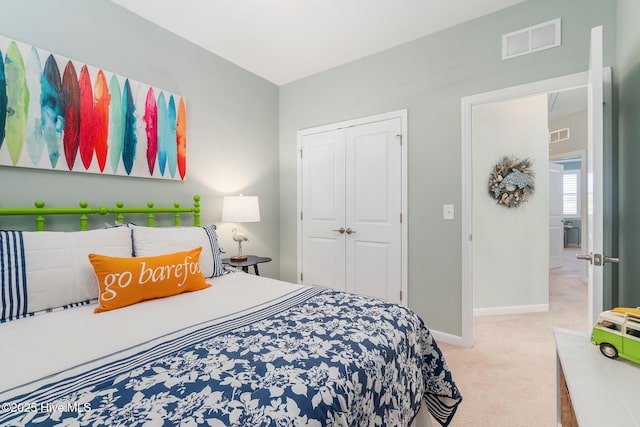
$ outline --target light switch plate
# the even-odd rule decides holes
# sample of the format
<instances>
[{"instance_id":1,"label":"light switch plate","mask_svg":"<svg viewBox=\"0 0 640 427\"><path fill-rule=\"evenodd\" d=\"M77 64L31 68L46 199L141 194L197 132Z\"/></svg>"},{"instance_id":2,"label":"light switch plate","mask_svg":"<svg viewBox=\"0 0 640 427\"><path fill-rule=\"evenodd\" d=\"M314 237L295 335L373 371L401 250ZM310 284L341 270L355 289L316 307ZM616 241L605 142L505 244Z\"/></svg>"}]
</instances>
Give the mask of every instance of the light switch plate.
<instances>
[{"instance_id":1,"label":"light switch plate","mask_svg":"<svg viewBox=\"0 0 640 427\"><path fill-rule=\"evenodd\" d=\"M452 204L444 204L443 207L443 219L446 220L453 220L455 216L454 215L454 205Z\"/></svg>"}]
</instances>

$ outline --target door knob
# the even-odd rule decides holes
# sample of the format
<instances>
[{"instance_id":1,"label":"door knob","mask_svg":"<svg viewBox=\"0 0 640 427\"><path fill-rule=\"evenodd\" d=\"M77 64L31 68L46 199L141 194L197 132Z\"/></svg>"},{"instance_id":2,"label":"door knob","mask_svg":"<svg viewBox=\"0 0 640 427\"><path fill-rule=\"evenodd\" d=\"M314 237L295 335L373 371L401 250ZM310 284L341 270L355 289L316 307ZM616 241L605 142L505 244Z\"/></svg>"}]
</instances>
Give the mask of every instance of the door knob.
<instances>
[{"instance_id":1,"label":"door knob","mask_svg":"<svg viewBox=\"0 0 640 427\"><path fill-rule=\"evenodd\" d=\"M345 230L348 235L355 234L356 232L350 228L348 228Z\"/></svg>"},{"instance_id":2,"label":"door knob","mask_svg":"<svg viewBox=\"0 0 640 427\"><path fill-rule=\"evenodd\" d=\"M335 231L341 233L339 234L343 234L345 233L345 229L346 228L342 227L339 229L334 229L331 231ZM350 234L348 230L347 232Z\"/></svg>"},{"instance_id":3,"label":"door knob","mask_svg":"<svg viewBox=\"0 0 640 427\"><path fill-rule=\"evenodd\" d=\"M591 252L590 254L580 254L576 255L576 258L580 260L585 260L589 262L590 263L592 263L593 260Z\"/></svg>"},{"instance_id":4,"label":"door knob","mask_svg":"<svg viewBox=\"0 0 640 427\"><path fill-rule=\"evenodd\" d=\"M601 266L605 263L609 262L610 263L619 263L619 258L610 257L599 254L595 254L589 253L591 254L582 254L576 255L576 259L586 260L590 263L596 266Z\"/></svg>"}]
</instances>

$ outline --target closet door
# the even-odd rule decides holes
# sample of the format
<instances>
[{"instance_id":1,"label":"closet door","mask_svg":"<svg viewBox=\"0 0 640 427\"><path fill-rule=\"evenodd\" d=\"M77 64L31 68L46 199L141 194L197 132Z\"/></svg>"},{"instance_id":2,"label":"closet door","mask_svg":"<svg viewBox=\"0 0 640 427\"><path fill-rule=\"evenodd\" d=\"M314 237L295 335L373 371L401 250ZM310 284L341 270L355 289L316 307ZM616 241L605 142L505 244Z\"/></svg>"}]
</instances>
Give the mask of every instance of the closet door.
<instances>
[{"instance_id":1,"label":"closet door","mask_svg":"<svg viewBox=\"0 0 640 427\"><path fill-rule=\"evenodd\" d=\"M401 175L401 119L398 118L346 128L346 222L345 226L346 253L347 291L376 297L395 302L401 302Z\"/></svg>"},{"instance_id":2,"label":"closet door","mask_svg":"<svg viewBox=\"0 0 640 427\"><path fill-rule=\"evenodd\" d=\"M346 290L345 223L345 131L340 129L332 131L304 136L302 140L302 229L302 265L303 283L327 287L339 290Z\"/></svg>"}]
</instances>

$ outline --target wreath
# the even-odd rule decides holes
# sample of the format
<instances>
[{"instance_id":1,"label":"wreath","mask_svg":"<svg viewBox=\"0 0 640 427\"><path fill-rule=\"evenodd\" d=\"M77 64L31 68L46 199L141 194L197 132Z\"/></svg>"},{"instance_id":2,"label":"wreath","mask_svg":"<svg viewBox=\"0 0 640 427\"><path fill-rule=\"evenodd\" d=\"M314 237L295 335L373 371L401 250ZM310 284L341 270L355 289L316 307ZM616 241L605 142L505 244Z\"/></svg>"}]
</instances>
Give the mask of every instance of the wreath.
<instances>
[{"instance_id":1,"label":"wreath","mask_svg":"<svg viewBox=\"0 0 640 427\"><path fill-rule=\"evenodd\" d=\"M521 159L511 156L504 156L495 166L492 171L489 178L489 194L496 200L497 204L505 206L509 208L517 207L528 200L535 190L534 173L532 167L532 161L529 159Z\"/></svg>"}]
</instances>

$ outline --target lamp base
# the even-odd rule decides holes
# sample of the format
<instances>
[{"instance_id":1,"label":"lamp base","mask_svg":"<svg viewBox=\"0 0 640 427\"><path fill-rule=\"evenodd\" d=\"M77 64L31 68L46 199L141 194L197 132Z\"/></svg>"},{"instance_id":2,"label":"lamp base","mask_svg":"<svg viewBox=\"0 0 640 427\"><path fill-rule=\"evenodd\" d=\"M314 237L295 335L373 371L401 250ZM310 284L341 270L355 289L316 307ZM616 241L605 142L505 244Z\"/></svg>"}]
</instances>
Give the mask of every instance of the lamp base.
<instances>
[{"instance_id":1,"label":"lamp base","mask_svg":"<svg viewBox=\"0 0 640 427\"><path fill-rule=\"evenodd\" d=\"M249 258L245 255L236 255L238 256L233 256L230 258L232 262L240 262L245 261Z\"/></svg>"}]
</instances>

